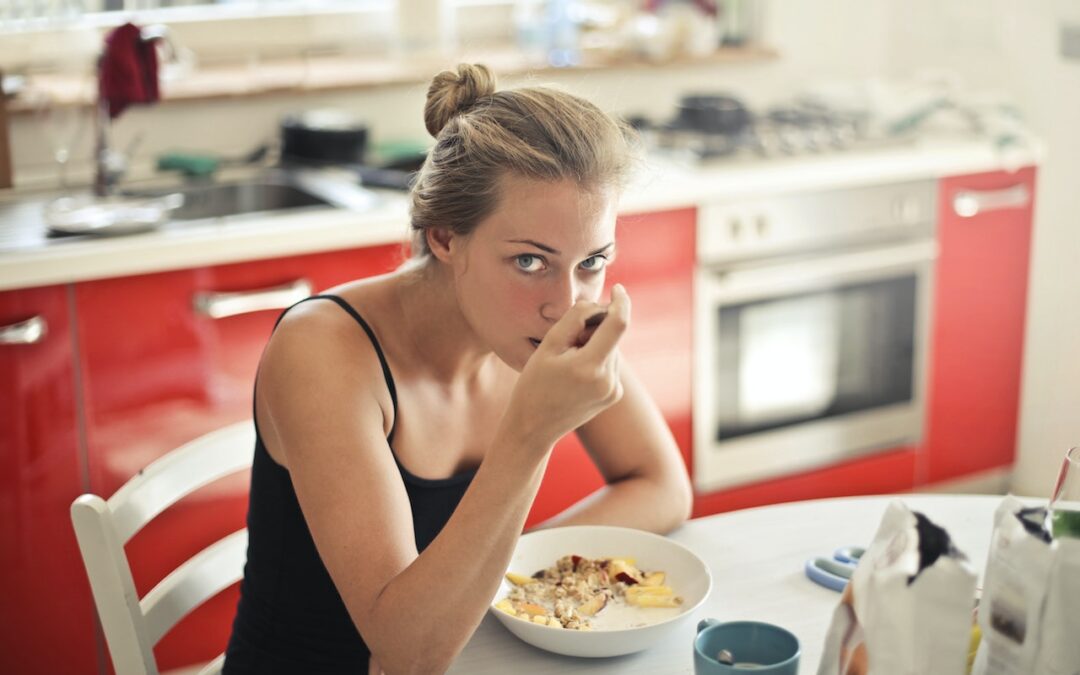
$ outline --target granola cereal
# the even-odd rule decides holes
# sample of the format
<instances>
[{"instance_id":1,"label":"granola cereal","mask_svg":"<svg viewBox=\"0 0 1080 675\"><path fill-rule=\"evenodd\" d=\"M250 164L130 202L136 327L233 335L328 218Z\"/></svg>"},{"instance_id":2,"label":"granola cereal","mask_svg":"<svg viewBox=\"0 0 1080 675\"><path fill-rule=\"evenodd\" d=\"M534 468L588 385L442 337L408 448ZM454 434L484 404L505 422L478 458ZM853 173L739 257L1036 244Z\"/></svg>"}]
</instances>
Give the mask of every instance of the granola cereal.
<instances>
[{"instance_id":1,"label":"granola cereal","mask_svg":"<svg viewBox=\"0 0 1080 675\"><path fill-rule=\"evenodd\" d=\"M611 605L626 605L638 607L678 607L684 601L665 585L665 573L659 571L645 572L637 568L631 558L603 558L591 559L576 555L567 555L558 559L555 565L538 571L529 577L511 572L505 576L513 585L508 596L495 604L496 608L514 617L550 627L575 630L593 630L592 619Z\"/></svg>"}]
</instances>

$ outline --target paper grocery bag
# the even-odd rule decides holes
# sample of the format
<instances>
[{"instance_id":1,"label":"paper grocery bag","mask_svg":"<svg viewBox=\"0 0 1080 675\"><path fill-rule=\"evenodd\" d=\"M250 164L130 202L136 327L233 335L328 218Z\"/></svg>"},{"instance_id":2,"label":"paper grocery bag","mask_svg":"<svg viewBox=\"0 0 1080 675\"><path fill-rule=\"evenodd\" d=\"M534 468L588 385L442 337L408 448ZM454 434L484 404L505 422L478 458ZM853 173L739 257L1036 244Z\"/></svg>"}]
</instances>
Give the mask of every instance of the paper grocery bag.
<instances>
[{"instance_id":1,"label":"paper grocery bag","mask_svg":"<svg viewBox=\"0 0 1080 675\"><path fill-rule=\"evenodd\" d=\"M965 675L976 577L964 554L954 547L947 532L919 513L912 512L899 500L889 503L873 541L863 556L835 611L827 634L823 657L817 675Z\"/></svg>"},{"instance_id":2,"label":"paper grocery bag","mask_svg":"<svg viewBox=\"0 0 1080 675\"><path fill-rule=\"evenodd\" d=\"M979 609L979 623L983 635L973 669L974 675L1080 675L1080 539L1065 538L1051 539L1044 527L1045 508L1027 508L1016 498L1007 495L997 509Z\"/></svg>"}]
</instances>

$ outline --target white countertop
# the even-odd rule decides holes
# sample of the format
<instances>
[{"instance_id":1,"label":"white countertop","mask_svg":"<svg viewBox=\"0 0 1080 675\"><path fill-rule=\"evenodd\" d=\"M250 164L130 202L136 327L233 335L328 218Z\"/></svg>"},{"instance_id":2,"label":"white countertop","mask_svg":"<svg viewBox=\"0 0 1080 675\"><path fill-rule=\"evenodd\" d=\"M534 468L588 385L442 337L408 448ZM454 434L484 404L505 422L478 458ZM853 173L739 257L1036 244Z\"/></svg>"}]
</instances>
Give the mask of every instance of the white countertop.
<instances>
[{"instance_id":1,"label":"white countertop","mask_svg":"<svg viewBox=\"0 0 1080 675\"><path fill-rule=\"evenodd\" d=\"M187 223L171 223L155 231L112 238L45 239L42 233L43 224L30 222L41 209L28 206L14 223L0 225L0 290L15 289L391 243L402 242L408 237L407 195L400 192L380 191L380 204L364 213L322 207L266 217L249 216ZM695 164L667 157L651 157L623 197L619 211L630 213L689 207L767 193L830 189L1017 168L1039 162L1038 148L1000 154L986 141L971 139L924 139L916 143L782 159L734 159ZM24 197L11 193L0 200L9 204Z\"/></svg>"},{"instance_id":2,"label":"white countertop","mask_svg":"<svg viewBox=\"0 0 1080 675\"><path fill-rule=\"evenodd\" d=\"M0 290L5 290L115 277L367 246L405 241L408 236L408 218L405 194L388 193L376 208L362 213L332 208L308 208L286 214L263 217L226 218L188 223L170 223L154 231L115 237L53 239L43 243L41 236L0 249Z\"/></svg>"},{"instance_id":3,"label":"white countertop","mask_svg":"<svg viewBox=\"0 0 1080 675\"><path fill-rule=\"evenodd\" d=\"M705 603L661 642L644 651L627 656L591 659L556 655L528 645L509 632L490 615L485 618L449 673L503 673L511 670L516 675L534 675L564 673L643 674L693 673L692 644L698 621L713 617L722 621L755 620L777 624L794 633L801 643L800 674L816 673L827 629L840 594L809 581L802 568L808 558L831 555L837 548L856 545L866 546L874 537L888 502L897 498L947 530L958 548L969 556L970 562L981 578L992 534L993 514L1002 497L983 495L897 495L840 498L782 504L717 515L690 521L669 537L691 549L708 565L713 576L713 590Z\"/></svg>"},{"instance_id":4,"label":"white countertop","mask_svg":"<svg viewBox=\"0 0 1080 675\"><path fill-rule=\"evenodd\" d=\"M1002 153L985 140L923 137L920 141L863 149L775 159L744 158L729 160L721 159L699 165L654 157L621 199L621 210L628 213L658 210L778 193L837 189L1002 170L1013 171L1040 162L1042 147L1018 148Z\"/></svg>"}]
</instances>

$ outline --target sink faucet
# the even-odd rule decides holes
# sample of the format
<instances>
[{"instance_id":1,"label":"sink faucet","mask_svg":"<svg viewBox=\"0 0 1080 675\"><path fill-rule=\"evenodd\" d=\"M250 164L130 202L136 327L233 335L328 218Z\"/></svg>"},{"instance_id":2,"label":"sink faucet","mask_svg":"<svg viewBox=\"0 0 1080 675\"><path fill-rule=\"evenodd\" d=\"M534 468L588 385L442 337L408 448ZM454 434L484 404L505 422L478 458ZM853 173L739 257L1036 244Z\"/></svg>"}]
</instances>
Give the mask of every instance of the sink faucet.
<instances>
[{"instance_id":1,"label":"sink faucet","mask_svg":"<svg viewBox=\"0 0 1080 675\"><path fill-rule=\"evenodd\" d=\"M127 171L127 159L126 155L110 147L109 137L110 121L107 102L98 101L95 111L94 179L93 186L93 193L98 196L106 196L112 192L112 188Z\"/></svg>"}]
</instances>

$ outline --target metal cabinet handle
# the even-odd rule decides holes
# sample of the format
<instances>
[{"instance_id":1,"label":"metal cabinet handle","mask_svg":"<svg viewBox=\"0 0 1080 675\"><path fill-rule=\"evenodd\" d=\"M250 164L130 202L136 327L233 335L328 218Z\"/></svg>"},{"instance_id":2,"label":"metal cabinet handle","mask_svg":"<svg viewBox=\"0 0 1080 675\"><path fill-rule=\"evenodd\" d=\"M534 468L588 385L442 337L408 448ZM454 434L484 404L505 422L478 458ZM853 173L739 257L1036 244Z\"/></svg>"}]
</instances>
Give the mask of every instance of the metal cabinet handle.
<instances>
[{"instance_id":1,"label":"metal cabinet handle","mask_svg":"<svg viewBox=\"0 0 1080 675\"><path fill-rule=\"evenodd\" d=\"M975 216L986 212L1005 209L1026 207L1030 203L1031 194L1026 184L1021 183L1005 189L990 191L960 190L953 197L953 209L958 216L966 218Z\"/></svg>"},{"instance_id":2,"label":"metal cabinet handle","mask_svg":"<svg viewBox=\"0 0 1080 675\"><path fill-rule=\"evenodd\" d=\"M275 309L284 309L312 294L313 288L312 283L306 279L299 279L283 285L265 289L237 292L199 292L194 295L193 302L194 310L201 316L216 319L242 314Z\"/></svg>"},{"instance_id":3,"label":"metal cabinet handle","mask_svg":"<svg viewBox=\"0 0 1080 675\"><path fill-rule=\"evenodd\" d=\"M42 316L38 315L27 320L6 326L0 327L0 344L9 345L26 345L40 343L48 333L48 326L46 321Z\"/></svg>"}]
</instances>

